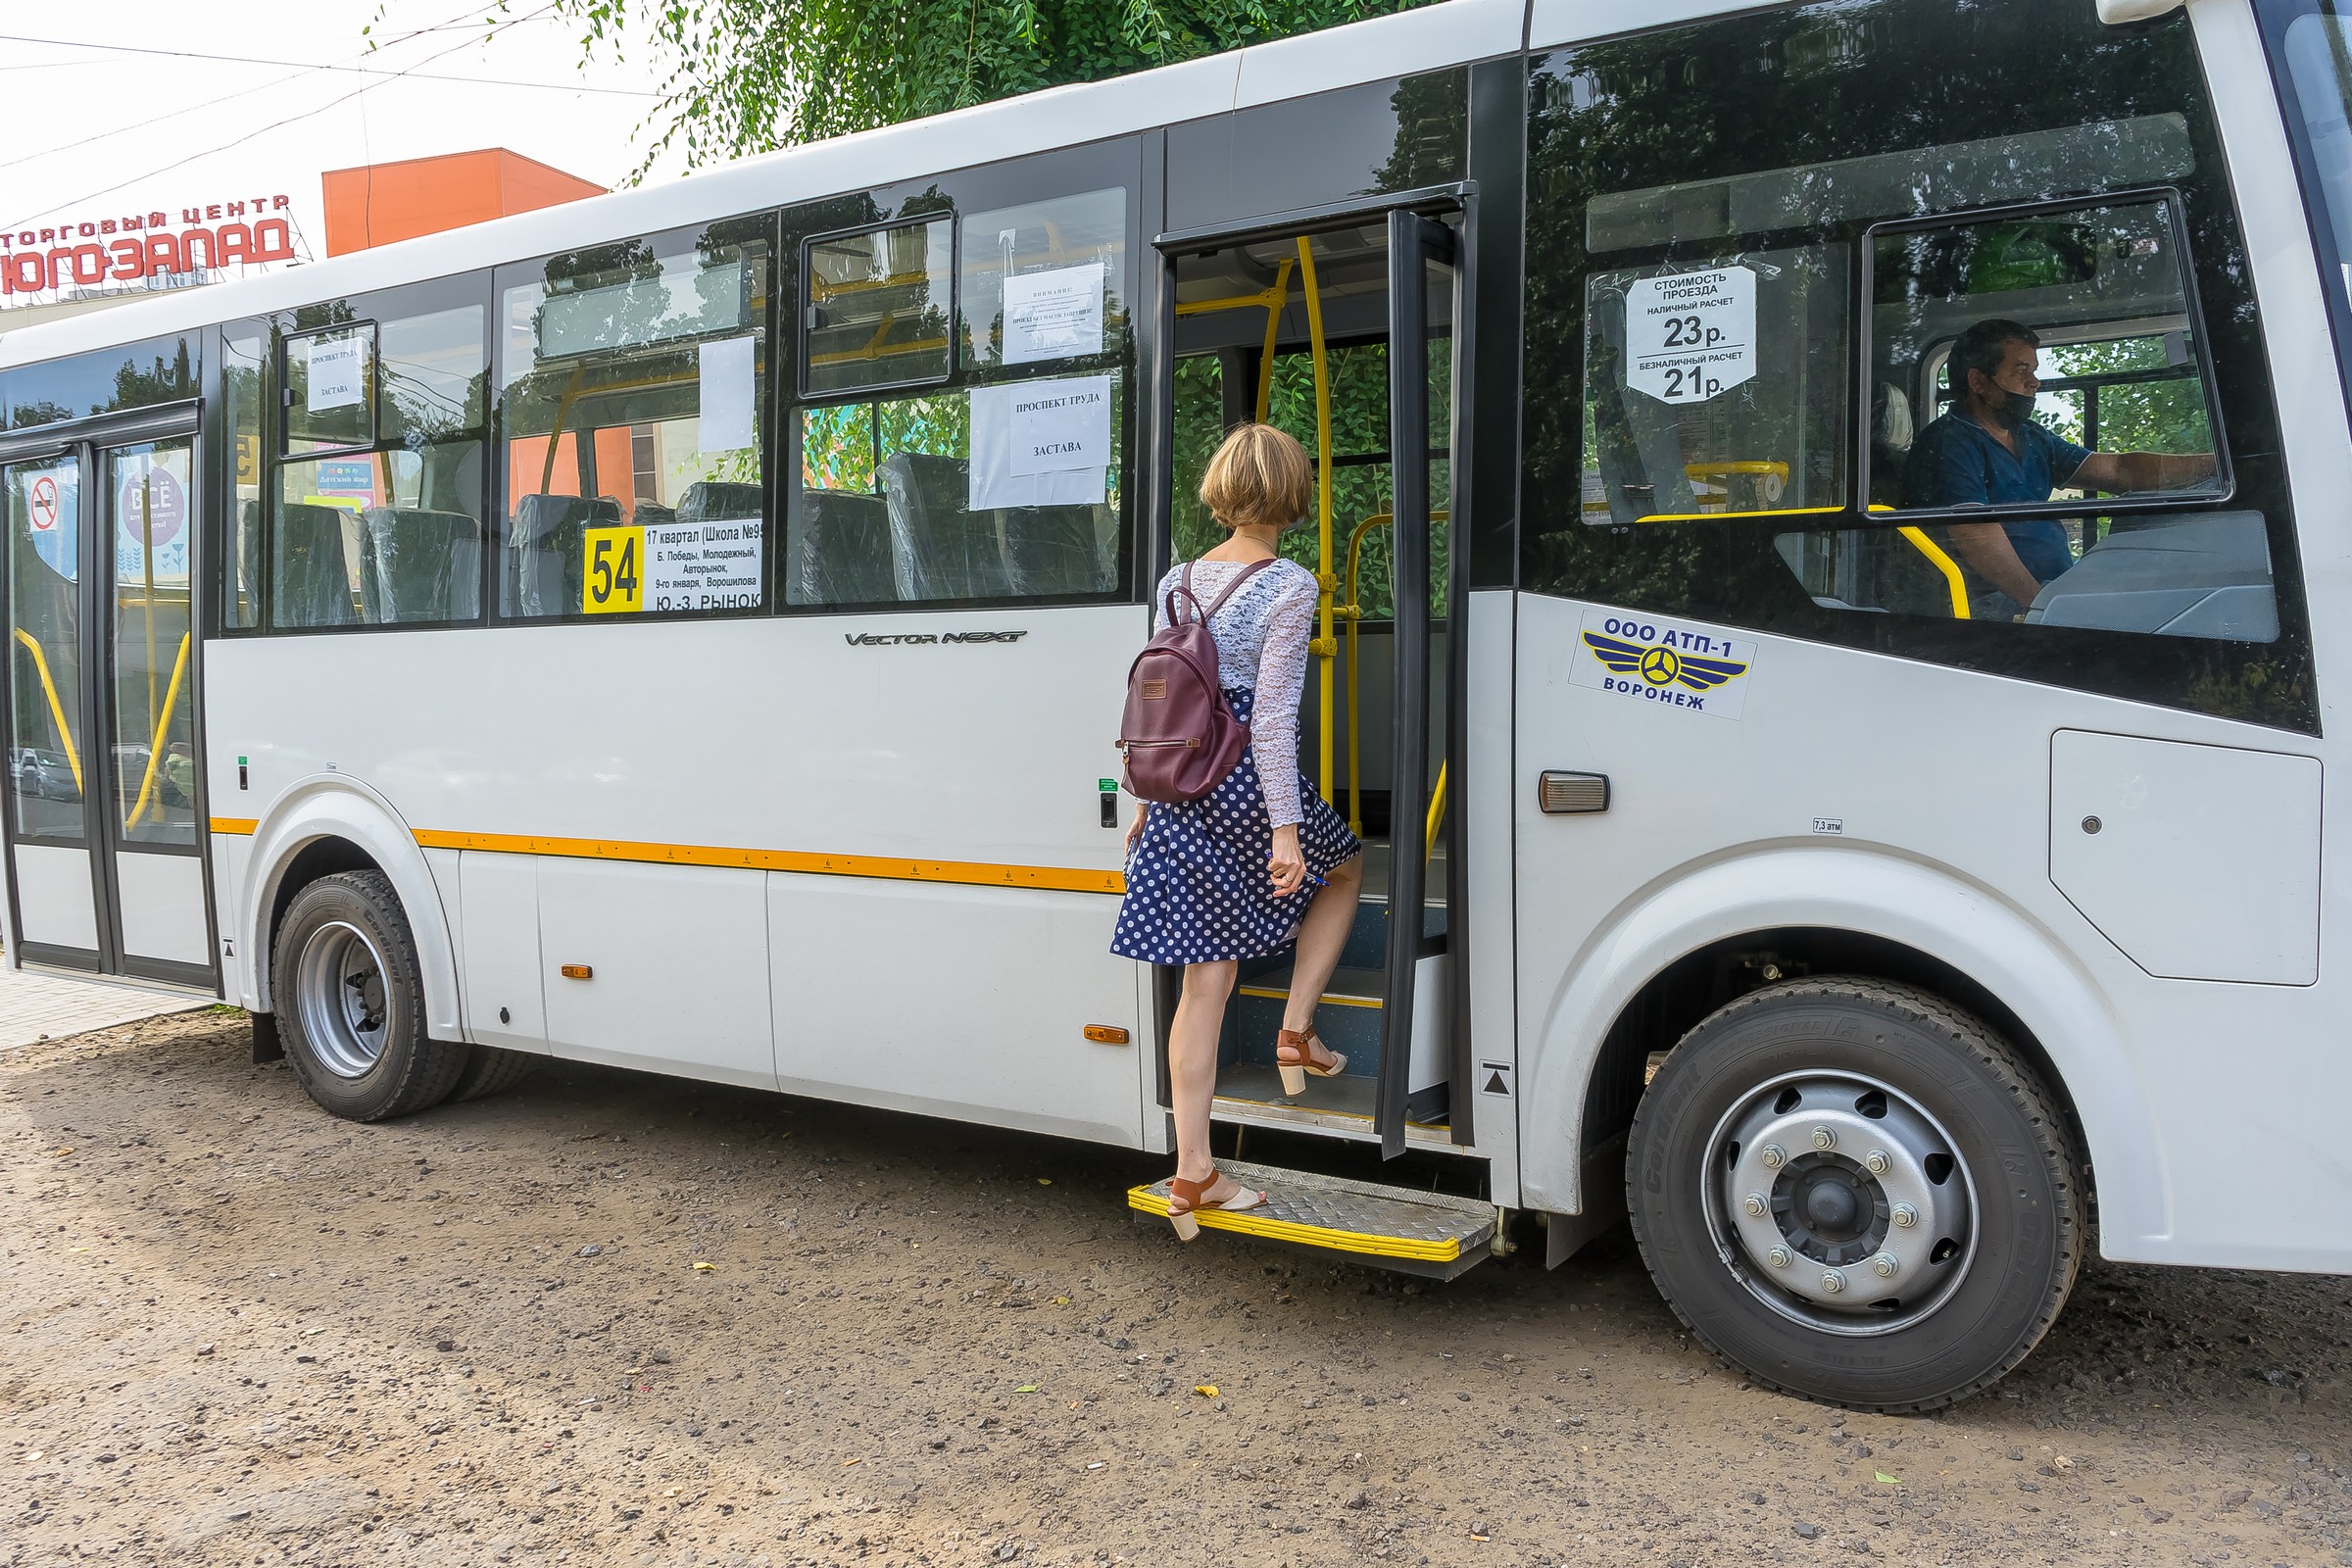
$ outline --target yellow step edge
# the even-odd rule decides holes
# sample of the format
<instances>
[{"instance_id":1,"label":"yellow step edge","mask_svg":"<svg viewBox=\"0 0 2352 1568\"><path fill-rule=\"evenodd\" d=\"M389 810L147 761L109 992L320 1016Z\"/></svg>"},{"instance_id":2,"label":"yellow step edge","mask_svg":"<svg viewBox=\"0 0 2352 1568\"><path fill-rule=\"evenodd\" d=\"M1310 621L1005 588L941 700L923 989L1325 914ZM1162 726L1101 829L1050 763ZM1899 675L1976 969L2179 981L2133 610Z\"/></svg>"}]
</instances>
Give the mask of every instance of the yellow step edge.
<instances>
[{"instance_id":1,"label":"yellow step edge","mask_svg":"<svg viewBox=\"0 0 2352 1568\"><path fill-rule=\"evenodd\" d=\"M1329 994L1325 994L1317 1004L1379 1009L1385 1005L1381 999L1367 999ZM1243 985L1237 988L1240 995L1272 1000L1287 1000L1290 994L1288 990Z\"/></svg>"},{"instance_id":2,"label":"yellow step edge","mask_svg":"<svg viewBox=\"0 0 2352 1568\"><path fill-rule=\"evenodd\" d=\"M1427 1241L1336 1230L1276 1219L1254 1210L1235 1211L1198 1207L1192 1215L1204 1229L1217 1229L1340 1251L1430 1262L1448 1262L1458 1259L1462 1250L1459 1240ZM1145 1185L1128 1190L1129 1207L1163 1218L1170 1212L1167 1198Z\"/></svg>"}]
</instances>

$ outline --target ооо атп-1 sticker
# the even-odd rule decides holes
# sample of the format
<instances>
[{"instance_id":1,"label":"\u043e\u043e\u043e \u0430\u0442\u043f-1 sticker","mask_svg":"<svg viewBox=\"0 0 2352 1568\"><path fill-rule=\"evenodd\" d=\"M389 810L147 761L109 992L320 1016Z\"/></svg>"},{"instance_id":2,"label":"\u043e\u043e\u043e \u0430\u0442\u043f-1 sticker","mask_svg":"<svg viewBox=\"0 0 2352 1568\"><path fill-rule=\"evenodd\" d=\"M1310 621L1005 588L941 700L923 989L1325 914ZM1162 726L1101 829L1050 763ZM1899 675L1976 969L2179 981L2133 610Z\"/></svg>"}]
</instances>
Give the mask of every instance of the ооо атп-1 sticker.
<instances>
[{"instance_id":1,"label":"\u043e\u043e\u043e \u0430\u0442\u043f-1 sticker","mask_svg":"<svg viewBox=\"0 0 2352 1568\"><path fill-rule=\"evenodd\" d=\"M1584 612L1581 634L1571 657L1571 682L1639 702L1664 712L1700 714L1736 720L1740 717L1755 657L1754 641L1640 612L1596 609Z\"/></svg>"}]
</instances>

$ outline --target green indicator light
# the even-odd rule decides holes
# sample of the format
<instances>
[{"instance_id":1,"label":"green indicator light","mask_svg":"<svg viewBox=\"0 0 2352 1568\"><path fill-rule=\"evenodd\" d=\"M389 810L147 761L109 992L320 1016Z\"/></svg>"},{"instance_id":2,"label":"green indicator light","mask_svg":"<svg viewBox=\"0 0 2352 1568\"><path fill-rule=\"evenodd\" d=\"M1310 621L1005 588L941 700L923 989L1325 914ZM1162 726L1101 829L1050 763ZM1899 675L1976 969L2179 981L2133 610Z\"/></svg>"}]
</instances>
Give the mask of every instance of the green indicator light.
<instances>
[{"instance_id":1,"label":"green indicator light","mask_svg":"<svg viewBox=\"0 0 2352 1568\"><path fill-rule=\"evenodd\" d=\"M1099 791L1105 793L1115 793L1118 787L1117 782L1110 778L1103 778L1099 780Z\"/></svg>"},{"instance_id":2,"label":"green indicator light","mask_svg":"<svg viewBox=\"0 0 2352 1568\"><path fill-rule=\"evenodd\" d=\"M248 759L244 756L239 756L236 760L236 764L240 767L248 765Z\"/></svg>"}]
</instances>

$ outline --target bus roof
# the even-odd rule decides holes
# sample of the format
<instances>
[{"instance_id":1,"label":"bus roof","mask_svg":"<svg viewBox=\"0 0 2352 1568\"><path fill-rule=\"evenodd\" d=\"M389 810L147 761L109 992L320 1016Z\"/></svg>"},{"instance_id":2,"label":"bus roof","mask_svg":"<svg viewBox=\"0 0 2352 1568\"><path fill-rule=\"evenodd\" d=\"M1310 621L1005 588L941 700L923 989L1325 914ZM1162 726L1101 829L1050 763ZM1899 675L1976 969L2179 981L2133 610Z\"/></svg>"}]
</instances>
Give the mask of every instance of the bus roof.
<instances>
[{"instance_id":1,"label":"bus roof","mask_svg":"<svg viewBox=\"0 0 2352 1568\"><path fill-rule=\"evenodd\" d=\"M1604 37L1786 0L1446 0L1439 4L1097 82L1063 86L764 154L697 173L211 286L0 333L0 368L31 364L300 306L930 175L1346 87L1590 37Z\"/></svg>"}]
</instances>

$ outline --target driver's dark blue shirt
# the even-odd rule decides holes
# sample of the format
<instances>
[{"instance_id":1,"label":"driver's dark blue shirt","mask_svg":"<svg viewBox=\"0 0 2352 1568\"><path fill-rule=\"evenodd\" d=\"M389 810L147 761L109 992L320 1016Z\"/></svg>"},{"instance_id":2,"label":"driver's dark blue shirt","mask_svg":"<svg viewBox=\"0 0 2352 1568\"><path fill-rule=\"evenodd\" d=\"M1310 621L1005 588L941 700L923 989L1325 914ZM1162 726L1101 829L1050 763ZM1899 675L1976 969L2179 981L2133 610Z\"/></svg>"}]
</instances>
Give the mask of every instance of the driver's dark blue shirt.
<instances>
[{"instance_id":1,"label":"driver's dark blue shirt","mask_svg":"<svg viewBox=\"0 0 2352 1568\"><path fill-rule=\"evenodd\" d=\"M2071 479L2091 453L2034 421L2024 421L2014 430L2018 451L2014 454L1970 416L1955 409L1936 418L1918 434L1904 466L1903 503L1911 509L2046 502L2054 489ZM2005 521L2002 525L2025 568L2045 585L2074 565L2066 527L2056 518Z\"/></svg>"}]
</instances>

